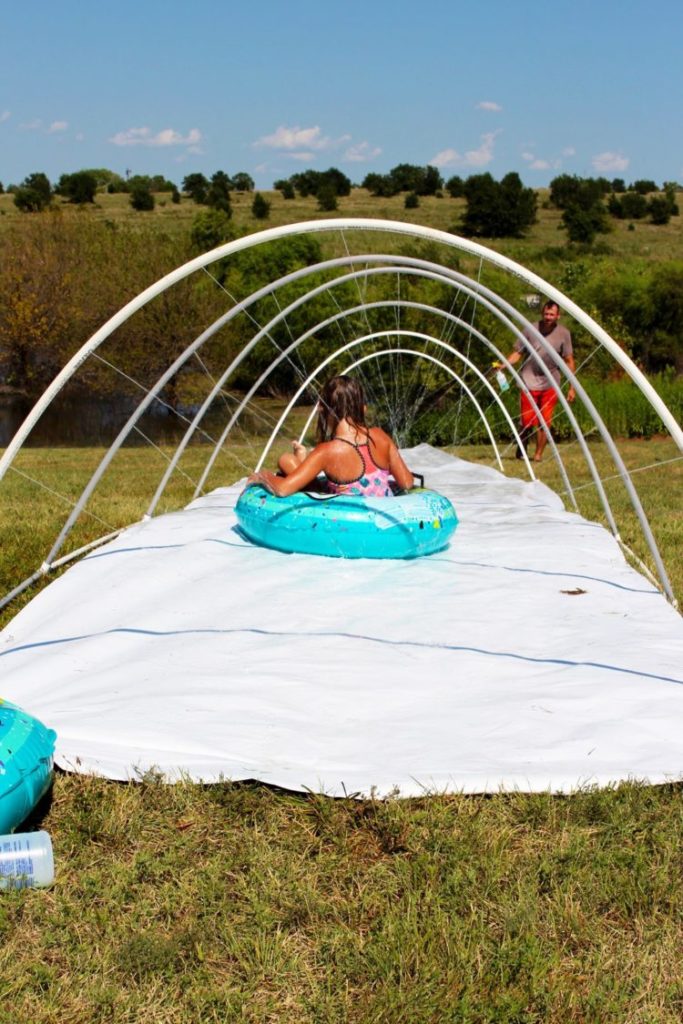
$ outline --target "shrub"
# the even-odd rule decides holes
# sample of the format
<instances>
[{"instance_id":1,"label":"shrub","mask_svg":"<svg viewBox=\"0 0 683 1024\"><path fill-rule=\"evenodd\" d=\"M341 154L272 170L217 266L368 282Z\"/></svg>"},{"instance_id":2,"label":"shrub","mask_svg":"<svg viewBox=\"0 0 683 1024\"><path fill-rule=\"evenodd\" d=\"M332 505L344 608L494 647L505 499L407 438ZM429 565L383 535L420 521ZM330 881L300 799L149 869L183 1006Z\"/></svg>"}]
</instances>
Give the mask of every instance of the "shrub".
<instances>
[{"instance_id":1,"label":"shrub","mask_svg":"<svg viewBox=\"0 0 683 1024\"><path fill-rule=\"evenodd\" d=\"M257 192L254 197L251 208L252 215L257 219L262 220L266 219L270 216L271 203L263 197L260 192Z\"/></svg>"},{"instance_id":2,"label":"shrub","mask_svg":"<svg viewBox=\"0 0 683 1024\"><path fill-rule=\"evenodd\" d=\"M154 196L149 187L143 184L137 184L131 189L130 196L130 205L137 211L142 212L154 210L155 202Z\"/></svg>"},{"instance_id":3,"label":"shrub","mask_svg":"<svg viewBox=\"0 0 683 1024\"><path fill-rule=\"evenodd\" d=\"M335 211L338 207L337 196L332 186L328 184L324 184L317 193L318 208L323 211Z\"/></svg>"}]
</instances>

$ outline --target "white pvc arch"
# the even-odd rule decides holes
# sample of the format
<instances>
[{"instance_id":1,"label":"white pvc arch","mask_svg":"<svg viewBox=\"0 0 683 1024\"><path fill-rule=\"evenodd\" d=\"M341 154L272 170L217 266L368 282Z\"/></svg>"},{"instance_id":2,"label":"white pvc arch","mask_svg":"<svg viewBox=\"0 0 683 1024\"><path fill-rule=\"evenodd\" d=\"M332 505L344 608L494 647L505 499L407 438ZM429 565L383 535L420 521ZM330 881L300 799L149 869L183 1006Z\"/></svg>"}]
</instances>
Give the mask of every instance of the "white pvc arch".
<instances>
[{"instance_id":1,"label":"white pvc arch","mask_svg":"<svg viewBox=\"0 0 683 1024\"><path fill-rule=\"evenodd\" d=\"M248 236L225 244L188 262L167 275L142 292L107 321L75 354L43 394L10 443L0 461L0 479L40 416L88 355L96 350L109 335L135 312L161 293L197 270L250 247L293 235L337 231L385 231L434 241L469 253L517 276L531 286L543 292L563 307L603 345L648 398L683 453L683 431L646 377L613 339L584 311L558 289L512 260L475 242L432 228L376 219L350 218L305 222L268 229L255 236Z\"/></svg>"},{"instance_id":2,"label":"white pvc arch","mask_svg":"<svg viewBox=\"0 0 683 1024\"><path fill-rule=\"evenodd\" d=\"M48 388L17 432L0 460L0 480L43 412L88 356L94 353L113 331L150 300L197 270L246 249L296 234L381 231L432 241L463 251L512 274L561 304L612 356L646 396L679 448L683 452L683 431L647 380L616 343L585 313L554 287L516 263L474 242L432 229L395 222L365 219L317 221L271 229L224 245L187 263L151 286L124 307L84 344ZM87 545L59 560L55 557L69 531L107 467L116 449L171 376L221 323L243 311L260 297L271 293L284 282L319 271L323 263L285 277L273 285L263 288L236 305L189 346L160 378L121 431L87 487L47 558L32 580L93 545ZM671 596L666 574L648 524L624 466L616 452L615 461L635 508L666 591ZM494 294L455 271L440 266L440 279L448 279L466 292L466 281L477 301L483 304ZM361 262L365 259L385 259L394 263L392 268L376 268L394 273L400 263L417 268L437 265L411 258L395 257L348 256L345 260L329 260L325 265ZM521 332L511 318L525 325L525 319L499 296L494 296L498 303L491 302L490 310L518 336ZM620 537L605 498L603 504L613 532ZM316 291L332 287L340 278L306 294L301 303ZM505 355L484 338L486 342L504 363ZM560 365L561 370L579 392L575 379ZM357 308L367 312L374 304L366 303ZM594 407L594 421L600 429L600 420ZM590 410L591 406L584 391L584 405ZM599 476L595 486L601 491ZM513 378L518 382L515 371L511 370ZM576 438L582 443L579 430ZM264 336L268 328L258 333Z\"/></svg>"}]
</instances>

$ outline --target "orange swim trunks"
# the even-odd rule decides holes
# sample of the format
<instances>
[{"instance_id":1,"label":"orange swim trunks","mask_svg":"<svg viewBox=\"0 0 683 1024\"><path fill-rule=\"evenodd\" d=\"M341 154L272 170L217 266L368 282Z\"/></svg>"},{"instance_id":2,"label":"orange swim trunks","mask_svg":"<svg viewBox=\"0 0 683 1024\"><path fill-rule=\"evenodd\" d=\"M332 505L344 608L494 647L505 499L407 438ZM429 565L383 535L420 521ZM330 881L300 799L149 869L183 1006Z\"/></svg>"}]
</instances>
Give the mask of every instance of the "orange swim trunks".
<instances>
[{"instance_id":1,"label":"orange swim trunks","mask_svg":"<svg viewBox=\"0 0 683 1024\"><path fill-rule=\"evenodd\" d=\"M547 426L551 425L554 409L558 399L556 391L552 388L530 392ZM526 393L522 392L520 397L521 401L521 416L522 426L525 428L539 425L539 419Z\"/></svg>"}]
</instances>

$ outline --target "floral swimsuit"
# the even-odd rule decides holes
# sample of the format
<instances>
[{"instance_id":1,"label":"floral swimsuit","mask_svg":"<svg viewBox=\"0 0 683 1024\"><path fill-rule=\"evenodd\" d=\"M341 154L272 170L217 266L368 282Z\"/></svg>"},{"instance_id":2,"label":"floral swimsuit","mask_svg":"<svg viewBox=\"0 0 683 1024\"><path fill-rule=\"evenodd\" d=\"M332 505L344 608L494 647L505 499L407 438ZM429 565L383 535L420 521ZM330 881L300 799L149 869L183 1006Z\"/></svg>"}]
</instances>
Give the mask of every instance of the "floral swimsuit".
<instances>
[{"instance_id":1,"label":"floral swimsuit","mask_svg":"<svg viewBox=\"0 0 683 1024\"><path fill-rule=\"evenodd\" d=\"M330 493L348 495L370 497L392 497L394 493L389 485L390 471L377 466L372 457L369 444L358 445L343 438L335 438L348 444L355 448L362 460L363 467L359 476L354 480L347 482L336 481L327 476L327 488Z\"/></svg>"}]
</instances>

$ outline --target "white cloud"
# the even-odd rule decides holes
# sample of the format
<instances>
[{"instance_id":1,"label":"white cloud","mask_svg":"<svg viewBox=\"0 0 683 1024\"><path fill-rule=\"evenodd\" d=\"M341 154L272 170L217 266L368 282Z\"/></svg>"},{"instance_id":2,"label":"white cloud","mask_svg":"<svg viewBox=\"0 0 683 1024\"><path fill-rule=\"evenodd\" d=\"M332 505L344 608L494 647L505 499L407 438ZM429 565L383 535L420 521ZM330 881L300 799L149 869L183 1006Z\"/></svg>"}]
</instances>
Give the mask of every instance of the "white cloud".
<instances>
[{"instance_id":1,"label":"white cloud","mask_svg":"<svg viewBox=\"0 0 683 1024\"><path fill-rule=\"evenodd\" d=\"M147 127L133 128L118 133L110 137L108 141L118 146L132 146L139 145L151 147L186 146L197 146L201 141L201 133L198 129L194 128L185 136L169 127L154 134L148 126Z\"/></svg>"},{"instance_id":2,"label":"white cloud","mask_svg":"<svg viewBox=\"0 0 683 1024\"><path fill-rule=\"evenodd\" d=\"M441 151L427 162L439 168L443 168L459 166L466 167L481 167L491 162L493 158L493 153L495 138L498 132L492 132L481 135L481 144L478 149L466 151L463 156L456 149L449 148Z\"/></svg>"},{"instance_id":3,"label":"white cloud","mask_svg":"<svg viewBox=\"0 0 683 1024\"><path fill-rule=\"evenodd\" d=\"M438 168L456 166L462 162L462 157L456 150L449 148L439 152L429 160L429 164L436 166Z\"/></svg>"},{"instance_id":4,"label":"white cloud","mask_svg":"<svg viewBox=\"0 0 683 1024\"><path fill-rule=\"evenodd\" d=\"M32 121L28 122L21 123L19 126L20 129L26 131L35 131L39 130L43 127L43 123L41 119L33 119Z\"/></svg>"},{"instance_id":5,"label":"white cloud","mask_svg":"<svg viewBox=\"0 0 683 1024\"><path fill-rule=\"evenodd\" d=\"M527 163L530 170L540 170L558 169L562 165L559 159L550 160L539 158L531 151L525 151L521 154L523 160Z\"/></svg>"},{"instance_id":6,"label":"white cloud","mask_svg":"<svg viewBox=\"0 0 683 1024\"><path fill-rule=\"evenodd\" d=\"M7 121L11 116L11 112L7 110L0 112L0 123L3 123Z\"/></svg>"},{"instance_id":7,"label":"white cloud","mask_svg":"<svg viewBox=\"0 0 683 1024\"><path fill-rule=\"evenodd\" d=\"M349 146L344 154L344 159L351 162L365 162L373 160L381 154L382 150L380 147L372 146L366 141Z\"/></svg>"},{"instance_id":8,"label":"white cloud","mask_svg":"<svg viewBox=\"0 0 683 1024\"><path fill-rule=\"evenodd\" d=\"M493 112L501 112L503 109L501 105L494 101L486 101L481 101L476 104L476 109L480 109Z\"/></svg>"},{"instance_id":9,"label":"white cloud","mask_svg":"<svg viewBox=\"0 0 683 1024\"><path fill-rule=\"evenodd\" d=\"M470 150L465 153L465 158L467 166L483 166L489 163L493 157L494 142L497 132L487 133L481 136L482 141L480 147L475 150Z\"/></svg>"},{"instance_id":10,"label":"white cloud","mask_svg":"<svg viewBox=\"0 0 683 1024\"><path fill-rule=\"evenodd\" d=\"M292 152L288 153L290 158L299 161L312 161L315 157L315 153L311 151L299 151L297 152Z\"/></svg>"},{"instance_id":11,"label":"white cloud","mask_svg":"<svg viewBox=\"0 0 683 1024\"><path fill-rule=\"evenodd\" d=\"M537 156L533 149L529 148L524 149L521 154L522 159L527 163L530 170L544 171L551 170L557 170L561 168L563 164L563 158L574 155L575 151L573 147L565 147L561 152L561 156L552 158L541 158ZM526 146L535 146L535 143L525 143Z\"/></svg>"},{"instance_id":12,"label":"white cloud","mask_svg":"<svg viewBox=\"0 0 683 1024\"><path fill-rule=\"evenodd\" d=\"M285 125L275 129L271 135L264 135L255 141L253 145L266 146L271 150L300 151L302 147L308 150L328 150L335 142L327 135L323 135L318 124L310 128L289 128Z\"/></svg>"},{"instance_id":13,"label":"white cloud","mask_svg":"<svg viewBox=\"0 0 683 1024\"><path fill-rule=\"evenodd\" d=\"M336 139L323 135L319 125L308 128L302 128L298 126L288 127L281 124L275 132L257 139L252 145L257 148L266 147L286 152L296 159L300 159L305 150L308 159L314 152L337 148L351 141L351 135L345 134Z\"/></svg>"},{"instance_id":14,"label":"white cloud","mask_svg":"<svg viewBox=\"0 0 683 1024\"><path fill-rule=\"evenodd\" d=\"M592 161L592 165L594 169L601 172L616 171L624 171L629 167L630 160L622 154L613 152L606 151L593 157Z\"/></svg>"},{"instance_id":15,"label":"white cloud","mask_svg":"<svg viewBox=\"0 0 683 1024\"><path fill-rule=\"evenodd\" d=\"M52 134L65 131L68 127L68 122L64 121L53 121L47 130L48 134Z\"/></svg>"}]
</instances>

